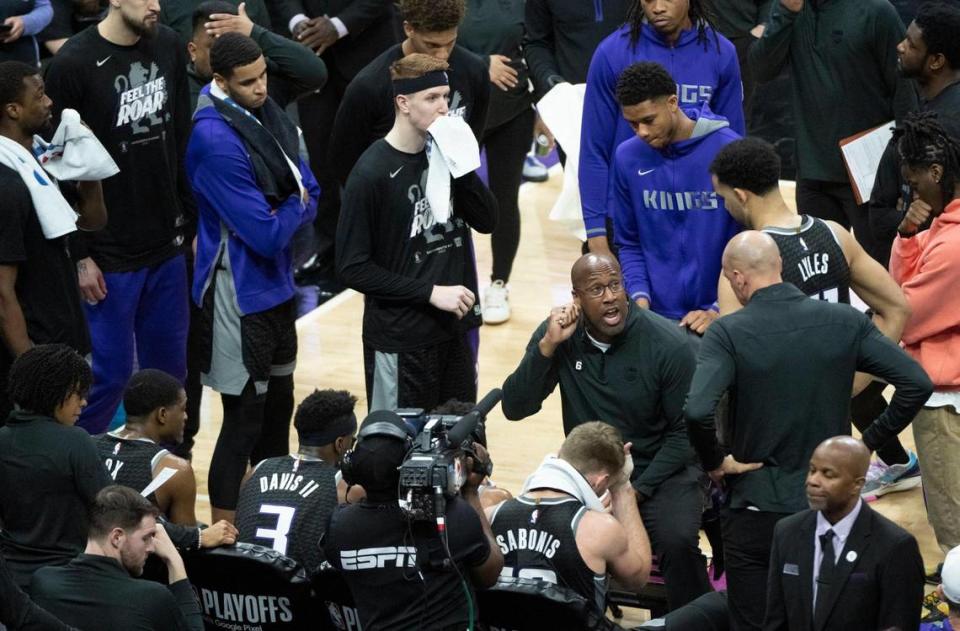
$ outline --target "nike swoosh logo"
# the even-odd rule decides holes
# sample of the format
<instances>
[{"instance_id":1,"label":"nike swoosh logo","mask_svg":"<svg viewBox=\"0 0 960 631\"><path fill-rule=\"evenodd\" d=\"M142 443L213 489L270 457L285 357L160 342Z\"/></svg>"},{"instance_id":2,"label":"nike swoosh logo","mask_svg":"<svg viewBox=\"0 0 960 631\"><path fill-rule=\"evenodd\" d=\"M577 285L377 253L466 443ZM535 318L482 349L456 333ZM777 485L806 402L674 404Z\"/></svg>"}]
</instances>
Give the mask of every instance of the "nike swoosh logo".
<instances>
[{"instance_id":1,"label":"nike swoosh logo","mask_svg":"<svg viewBox=\"0 0 960 631\"><path fill-rule=\"evenodd\" d=\"M640 176L644 176L654 171L656 169L642 170L642 169L638 171L638 175Z\"/></svg>"},{"instance_id":2,"label":"nike swoosh logo","mask_svg":"<svg viewBox=\"0 0 960 631\"><path fill-rule=\"evenodd\" d=\"M390 173L389 176L392 179L402 170L403 166L402 166L395 171Z\"/></svg>"},{"instance_id":3,"label":"nike swoosh logo","mask_svg":"<svg viewBox=\"0 0 960 631\"><path fill-rule=\"evenodd\" d=\"M108 56L102 60L98 60L96 63L97 67L100 67L106 63L112 56L113 55Z\"/></svg>"}]
</instances>

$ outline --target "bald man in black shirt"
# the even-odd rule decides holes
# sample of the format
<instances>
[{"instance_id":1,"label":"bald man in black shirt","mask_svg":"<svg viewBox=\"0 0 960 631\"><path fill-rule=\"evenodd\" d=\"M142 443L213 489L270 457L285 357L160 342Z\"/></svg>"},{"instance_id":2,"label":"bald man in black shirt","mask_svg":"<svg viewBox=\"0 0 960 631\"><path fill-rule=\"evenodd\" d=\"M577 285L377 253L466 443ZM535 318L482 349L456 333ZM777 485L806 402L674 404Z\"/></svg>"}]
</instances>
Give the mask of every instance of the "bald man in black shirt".
<instances>
[{"instance_id":1,"label":"bald man in black shirt","mask_svg":"<svg viewBox=\"0 0 960 631\"><path fill-rule=\"evenodd\" d=\"M850 433L849 408L854 373L858 370L880 377L896 388L889 407L862 432L865 445L873 451L907 426L932 392L932 384L922 368L876 328L866 315L849 306L812 300L792 284L782 282L780 251L772 237L759 231L745 231L731 240L723 255L723 273L744 308L715 321L706 332L684 411L689 437L711 477L727 485L727 503L723 516L723 534L732 630L759 629L763 619L768 565L774 525L783 517L807 509L804 482L811 453L820 442L832 436ZM731 454L725 456L716 439L715 413L720 397L729 390L731 403L729 422Z\"/></svg>"}]
</instances>

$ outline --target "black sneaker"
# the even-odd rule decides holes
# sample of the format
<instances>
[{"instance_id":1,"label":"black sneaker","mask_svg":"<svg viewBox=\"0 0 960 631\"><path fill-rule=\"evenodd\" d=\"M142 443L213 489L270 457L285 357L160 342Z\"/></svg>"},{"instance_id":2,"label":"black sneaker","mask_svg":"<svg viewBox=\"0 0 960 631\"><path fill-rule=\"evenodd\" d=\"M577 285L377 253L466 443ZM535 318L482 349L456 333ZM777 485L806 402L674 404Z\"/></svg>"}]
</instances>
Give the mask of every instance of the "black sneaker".
<instances>
[{"instance_id":1,"label":"black sneaker","mask_svg":"<svg viewBox=\"0 0 960 631\"><path fill-rule=\"evenodd\" d=\"M941 573L943 565L942 562L937 565L935 570L925 575L925 583L935 586L941 584Z\"/></svg>"}]
</instances>

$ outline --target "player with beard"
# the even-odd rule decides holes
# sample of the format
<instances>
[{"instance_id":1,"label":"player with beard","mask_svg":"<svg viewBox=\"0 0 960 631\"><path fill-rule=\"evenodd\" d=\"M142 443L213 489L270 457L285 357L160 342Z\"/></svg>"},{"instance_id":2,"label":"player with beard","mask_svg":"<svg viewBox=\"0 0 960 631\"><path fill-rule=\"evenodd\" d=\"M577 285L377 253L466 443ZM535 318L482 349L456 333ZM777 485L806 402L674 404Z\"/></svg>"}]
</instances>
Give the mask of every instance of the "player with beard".
<instances>
[{"instance_id":1,"label":"player with beard","mask_svg":"<svg viewBox=\"0 0 960 631\"><path fill-rule=\"evenodd\" d=\"M552 310L549 318L534 332L520 365L504 382L502 408L507 419L519 420L535 414L556 386L560 385L565 435L580 424L598 419L615 427L631 446L634 467L630 481L640 505L640 512L665 579L669 606L674 610L710 590L698 537L702 511L701 474L693 461L683 422L682 409L695 367L695 358L682 330L676 324L627 300L619 264L612 256L589 254L578 259L571 271L573 302Z\"/></svg>"},{"instance_id":2,"label":"player with beard","mask_svg":"<svg viewBox=\"0 0 960 631\"><path fill-rule=\"evenodd\" d=\"M50 239L45 238L28 185L16 170L0 163L0 190L4 190L4 212L0 214L0 360L0 382L5 384L9 368L15 358L36 344L65 343L84 356L91 348L66 236ZM52 104L36 68L20 62L0 62L0 143L20 145L26 152L32 152L34 134L49 134ZM83 230L96 230L107 222L100 182L79 182L76 189L80 199L76 207L80 214L77 226ZM0 426L12 408L5 388L0 388ZM37 164L31 177L39 175L49 180L50 176Z\"/></svg>"},{"instance_id":3,"label":"player with beard","mask_svg":"<svg viewBox=\"0 0 960 631\"><path fill-rule=\"evenodd\" d=\"M105 431L118 406L136 358L139 367L160 369L182 381L186 373L186 342L188 315L186 262L182 250L194 216L193 200L182 172L183 155L190 127L189 97L185 52L175 32L157 23L160 8L157 0L111 0L106 19L70 39L52 61L47 73L47 88L54 101L55 123L65 107L77 110L120 168L120 173L103 182L103 194L111 217L105 229L71 242L91 336L94 386L79 425L94 434Z\"/></svg>"},{"instance_id":4,"label":"player with beard","mask_svg":"<svg viewBox=\"0 0 960 631\"><path fill-rule=\"evenodd\" d=\"M956 37L960 29L960 4L932 0L921 5L914 19L910 24L903 39L897 46L897 63L901 76L915 80L920 103L919 111L937 112L940 122L951 137L960 140L960 38ZM895 142L891 140L882 156L870 198L869 219L874 236L883 245L881 262L886 266L897 229L912 201L912 191L900 174L900 161Z\"/></svg>"},{"instance_id":5,"label":"player with beard","mask_svg":"<svg viewBox=\"0 0 960 631\"><path fill-rule=\"evenodd\" d=\"M141 631L202 631L204 627L199 605L186 573L183 561L164 529L157 521L158 509L129 486L112 485L98 492L91 510L90 526L86 549L66 566L41 568L34 576L31 586L31 595L36 602L62 620L85 631L97 629L137 629ZM150 554L155 554L166 566L169 584L165 587L157 582L138 579Z\"/></svg>"}]
</instances>

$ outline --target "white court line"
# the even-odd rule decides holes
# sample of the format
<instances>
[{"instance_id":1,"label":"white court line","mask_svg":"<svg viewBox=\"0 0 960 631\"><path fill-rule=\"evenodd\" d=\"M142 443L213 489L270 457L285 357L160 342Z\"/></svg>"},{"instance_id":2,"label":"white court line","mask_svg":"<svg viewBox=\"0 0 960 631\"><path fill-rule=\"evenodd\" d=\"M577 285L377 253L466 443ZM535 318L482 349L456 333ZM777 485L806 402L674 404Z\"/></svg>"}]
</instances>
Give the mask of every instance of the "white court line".
<instances>
[{"instance_id":1,"label":"white court line","mask_svg":"<svg viewBox=\"0 0 960 631\"><path fill-rule=\"evenodd\" d=\"M351 299L354 295L360 295L354 289L346 289L301 317L297 321L297 329L313 324L315 320Z\"/></svg>"},{"instance_id":2,"label":"white court line","mask_svg":"<svg viewBox=\"0 0 960 631\"><path fill-rule=\"evenodd\" d=\"M354 290L350 289L346 289L309 312L298 319L296 325L298 329L312 325L318 320L328 313L345 303L355 296L360 294ZM562 174L562 166L558 163L549 168L550 175L553 177ZM209 503L210 499L208 494L197 494L196 498L198 502L205 502ZM521 191L524 187L547 183L531 182L525 182L521 184Z\"/></svg>"},{"instance_id":3,"label":"white court line","mask_svg":"<svg viewBox=\"0 0 960 631\"><path fill-rule=\"evenodd\" d=\"M323 316L346 302L359 293L351 289L346 289L321 305L300 317L297 321L297 329L313 324ZM549 172L551 177L562 175L562 166L558 163L549 168ZM547 183L533 182L525 182L521 184L520 190L528 186L534 186Z\"/></svg>"}]
</instances>

